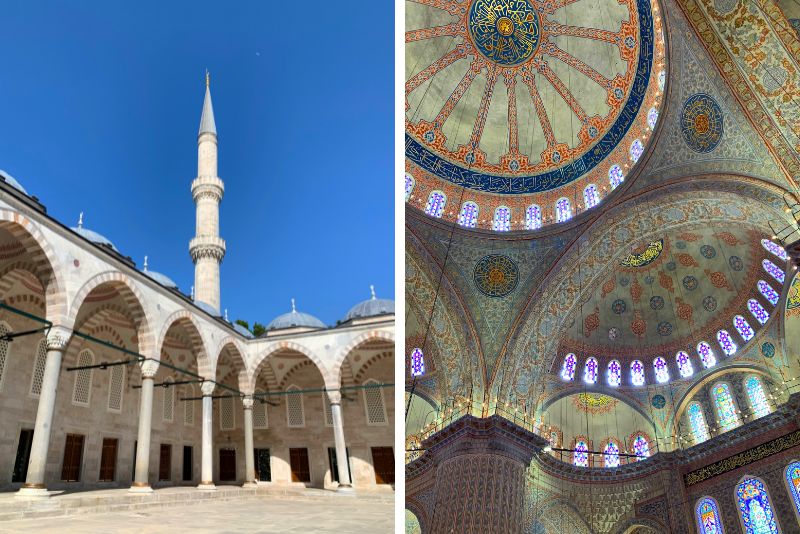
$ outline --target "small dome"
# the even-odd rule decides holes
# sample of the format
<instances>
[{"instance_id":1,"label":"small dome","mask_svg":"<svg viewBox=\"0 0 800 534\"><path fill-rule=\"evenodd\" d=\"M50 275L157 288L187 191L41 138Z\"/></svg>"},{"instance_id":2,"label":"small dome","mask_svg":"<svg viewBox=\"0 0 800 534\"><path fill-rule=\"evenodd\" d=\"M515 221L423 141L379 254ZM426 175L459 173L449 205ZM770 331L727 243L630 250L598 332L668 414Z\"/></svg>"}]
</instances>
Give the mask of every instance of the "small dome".
<instances>
[{"instance_id":1,"label":"small dome","mask_svg":"<svg viewBox=\"0 0 800 534\"><path fill-rule=\"evenodd\" d=\"M168 288L173 289L179 288L175 282L165 275L157 272L147 270L149 271L144 271L146 275L160 284Z\"/></svg>"},{"instance_id":2,"label":"small dome","mask_svg":"<svg viewBox=\"0 0 800 534\"><path fill-rule=\"evenodd\" d=\"M246 338L251 339L255 336L248 330L248 329L241 325L237 323L233 323L233 326L234 330Z\"/></svg>"},{"instance_id":3,"label":"small dome","mask_svg":"<svg viewBox=\"0 0 800 534\"><path fill-rule=\"evenodd\" d=\"M28 195L27 191L23 188L19 182L8 173L0 169L0 177L7 183L16 189L20 191L26 195Z\"/></svg>"},{"instance_id":4,"label":"small dome","mask_svg":"<svg viewBox=\"0 0 800 534\"><path fill-rule=\"evenodd\" d=\"M296 327L321 328L325 328L325 324L317 318L309 314L296 311L294 298L292 300L292 311L288 313L280 315L268 324L267 329L270 330L282 329Z\"/></svg>"},{"instance_id":5,"label":"small dome","mask_svg":"<svg viewBox=\"0 0 800 534\"><path fill-rule=\"evenodd\" d=\"M98 233L88 229L78 226L80 227L72 227L71 229L83 237L92 242L96 244L105 246L109 247L115 251L118 251L114 245L105 237Z\"/></svg>"},{"instance_id":6,"label":"small dome","mask_svg":"<svg viewBox=\"0 0 800 534\"><path fill-rule=\"evenodd\" d=\"M372 294L371 298L357 304L350 309L344 319L345 322L354 319L370 317L391 314L395 312L393 300L385 299L378 299L375 294L373 286L370 286Z\"/></svg>"},{"instance_id":7,"label":"small dome","mask_svg":"<svg viewBox=\"0 0 800 534\"><path fill-rule=\"evenodd\" d=\"M221 316L219 312L211 305L201 301L194 301L194 304L199 308L213 316L217 317Z\"/></svg>"}]
</instances>

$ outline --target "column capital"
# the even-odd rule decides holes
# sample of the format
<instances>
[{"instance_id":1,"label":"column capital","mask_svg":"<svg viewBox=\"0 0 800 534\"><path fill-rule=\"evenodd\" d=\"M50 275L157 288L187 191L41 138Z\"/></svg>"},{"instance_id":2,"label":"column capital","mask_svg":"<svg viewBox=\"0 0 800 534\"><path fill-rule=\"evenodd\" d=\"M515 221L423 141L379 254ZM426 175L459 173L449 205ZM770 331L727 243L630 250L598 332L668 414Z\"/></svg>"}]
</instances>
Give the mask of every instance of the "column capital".
<instances>
[{"instance_id":1,"label":"column capital","mask_svg":"<svg viewBox=\"0 0 800 534\"><path fill-rule=\"evenodd\" d=\"M332 405L341 405L341 392L337 389L332 390L330 389L326 389L326 393L328 397L329 403Z\"/></svg>"},{"instance_id":2,"label":"column capital","mask_svg":"<svg viewBox=\"0 0 800 534\"><path fill-rule=\"evenodd\" d=\"M211 396L216 386L216 384L212 381L205 381L200 385L203 396Z\"/></svg>"},{"instance_id":3,"label":"column capital","mask_svg":"<svg viewBox=\"0 0 800 534\"><path fill-rule=\"evenodd\" d=\"M47 336L47 350L53 350L64 351L72 335L72 331L66 327L60 326L51 327Z\"/></svg>"},{"instance_id":4,"label":"column capital","mask_svg":"<svg viewBox=\"0 0 800 534\"><path fill-rule=\"evenodd\" d=\"M140 364L143 378L153 378L156 374L158 370L159 366L159 362L155 360L146 360Z\"/></svg>"},{"instance_id":5,"label":"column capital","mask_svg":"<svg viewBox=\"0 0 800 534\"><path fill-rule=\"evenodd\" d=\"M245 410L250 410L252 409L254 404L254 400L253 396L250 395L246 395L242 400L243 406Z\"/></svg>"}]
</instances>

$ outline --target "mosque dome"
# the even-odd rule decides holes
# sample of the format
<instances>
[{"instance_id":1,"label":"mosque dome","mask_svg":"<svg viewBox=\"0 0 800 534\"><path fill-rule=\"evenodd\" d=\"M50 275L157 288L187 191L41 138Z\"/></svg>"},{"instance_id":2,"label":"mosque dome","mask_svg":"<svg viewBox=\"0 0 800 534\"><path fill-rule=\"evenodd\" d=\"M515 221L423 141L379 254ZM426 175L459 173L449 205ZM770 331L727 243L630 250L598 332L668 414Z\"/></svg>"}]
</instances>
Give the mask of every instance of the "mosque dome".
<instances>
[{"instance_id":1,"label":"mosque dome","mask_svg":"<svg viewBox=\"0 0 800 534\"><path fill-rule=\"evenodd\" d=\"M357 304L350 309L344 319L345 322L350 320L377 316L389 314L394 314L394 301L387 299L378 299L375 294L374 287L370 286L372 294L371 298Z\"/></svg>"},{"instance_id":2,"label":"mosque dome","mask_svg":"<svg viewBox=\"0 0 800 534\"><path fill-rule=\"evenodd\" d=\"M149 277L163 286L172 289L178 289L177 284L171 279L165 275L161 273L149 270L148 267L148 258L146 255L144 261L143 272Z\"/></svg>"},{"instance_id":3,"label":"mosque dome","mask_svg":"<svg viewBox=\"0 0 800 534\"><path fill-rule=\"evenodd\" d=\"M24 194L28 195L28 193L17 180L5 171L0 168L0 177L7 183Z\"/></svg>"},{"instance_id":4,"label":"mosque dome","mask_svg":"<svg viewBox=\"0 0 800 534\"><path fill-rule=\"evenodd\" d=\"M254 336L248 329L241 325L237 323L233 323L233 329L240 334L246 338L250 339L254 338Z\"/></svg>"},{"instance_id":5,"label":"mosque dome","mask_svg":"<svg viewBox=\"0 0 800 534\"><path fill-rule=\"evenodd\" d=\"M267 330L273 330L298 327L317 328L325 328L325 324L317 318L309 314L296 311L295 302L292 298L292 311L281 315L277 317L267 325Z\"/></svg>"},{"instance_id":6,"label":"mosque dome","mask_svg":"<svg viewBox=\"0 0 800 534\"><path fill-rule=\"evenodd\" d=\"M219 317L222 315L212 306L204 302L195 300L194 303L197 307L215 317Z\"/></svg>"},{"instance_id":7,"label":"mosque dome","mask_svg":"<svg viewBox=\"0 0 800 534\"><path fill-rule=\"evenodd\" d=\"M77 233L86 239L96 244L107 247L117 252L119 252L112 242L104 236L94 231L83 227L83 214L82 211L79 218L78 227L71 227L71 230Z\"/></svg>"}]
</instances>

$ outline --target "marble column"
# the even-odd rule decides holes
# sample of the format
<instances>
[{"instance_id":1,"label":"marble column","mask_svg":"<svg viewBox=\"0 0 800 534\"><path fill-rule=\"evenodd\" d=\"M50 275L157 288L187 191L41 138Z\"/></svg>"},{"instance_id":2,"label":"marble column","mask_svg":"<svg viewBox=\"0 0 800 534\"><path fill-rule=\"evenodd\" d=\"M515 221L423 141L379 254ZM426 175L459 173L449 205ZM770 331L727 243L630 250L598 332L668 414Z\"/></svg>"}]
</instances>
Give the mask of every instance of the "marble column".
<instances>
[{"instance_id":1,"label":"marble column","mask_svg":"<svg viewBox=\"0 0 800 534\"><path fill-rule=\"evenodd\" d=\"M26 479L22 488L17 492L17 496L47 496L48 492L45 485L47 458L52 430L52 425L61 364L64 352L71 336L71 331L62 327L52 327L47 337L47 355L39 399Z\"/></svg>"},{"instance_id":2,"label":"marble column","mask_svg":"<svg viewBox=\"0 0 800 534\"><path fill-rule=\"evenodd\" d=\"M254 451L253 426L253 412L254 398L251 396L247 396L243 399L244 417L244 432L245 478L244 487L256 486Z\"/></svg>"},{"instance_id":3,"label":"marble column","mask_svg":"<svg viewBox=\"0 0 800 534\"><path fill-rule=\"evenodd\" d=\"M202 439L201 462L201 481L197 489L212 491L217 489L213 481L213 416L213 400L211 396L215 388L215 382L207 381L202 383L201 388L203 397L202 402Z\"/></svg>"},{"instance_id":4,"label":"marble column","mask_svg":"<svg viewBox=\"0 0 800 534\"><path fill-rule=\"evenodd\" d=\"M149 493L153 491L149 483L149 468L153 401L154 379L158 369L158 362L149 359L141 364L142 382L140 392L139 424L138 431L134 479L128 492L137 493Z\"/></svg>"},{"instance_id":5,"label":"marble column","mask_svg":"<svg viewBox=\"0 0 800 534\"><path fill-rule=\"evenodd\" d=\"M354 492L350 478L349 468L346 448L346 444L343 427L343 422L341 406L341 393L337 390L326 390L331 407L337 464L339 479L338 492L350 493Z\"/></svg>"}]
</instances>

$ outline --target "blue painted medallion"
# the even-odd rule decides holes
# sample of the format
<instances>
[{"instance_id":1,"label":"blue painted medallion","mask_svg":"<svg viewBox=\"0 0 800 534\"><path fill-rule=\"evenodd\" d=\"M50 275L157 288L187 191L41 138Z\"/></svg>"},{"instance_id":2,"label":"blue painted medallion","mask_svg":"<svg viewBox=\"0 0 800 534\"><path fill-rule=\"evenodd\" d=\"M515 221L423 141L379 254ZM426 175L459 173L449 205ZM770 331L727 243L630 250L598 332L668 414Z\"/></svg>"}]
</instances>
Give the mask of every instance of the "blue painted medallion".
<instances>
[{"instance_id":1,"label":"blue painted medallion","mask_svg":"<svg viewBox=\"0 0 800 534\"><path fill-rule=\"evenodd\" d=\"M723 114L721 108L709 94L699 93L688 98L685 103L681 115L681 130L686 143L694 152L707 153L715 149L721 141L723 134Z\"/></svg>"},{"instance_id":2,"label":"blue painted medallion","mask_svg":"<svg viewBox=\"0 0 800 534\"><path fill-rule=\"evenodd\" d=\"M470 34L477 49L489 60L504 66L511 66L524 62L532 56L540 41L540 25L539 16L528 0L475 0L471 6L468 19Z\"/></svg>"}]
</instances>

